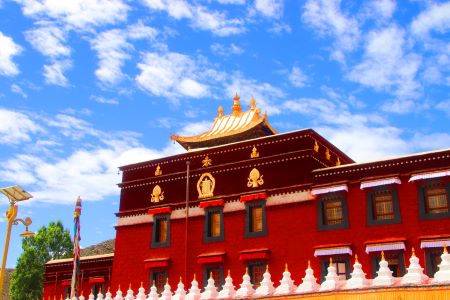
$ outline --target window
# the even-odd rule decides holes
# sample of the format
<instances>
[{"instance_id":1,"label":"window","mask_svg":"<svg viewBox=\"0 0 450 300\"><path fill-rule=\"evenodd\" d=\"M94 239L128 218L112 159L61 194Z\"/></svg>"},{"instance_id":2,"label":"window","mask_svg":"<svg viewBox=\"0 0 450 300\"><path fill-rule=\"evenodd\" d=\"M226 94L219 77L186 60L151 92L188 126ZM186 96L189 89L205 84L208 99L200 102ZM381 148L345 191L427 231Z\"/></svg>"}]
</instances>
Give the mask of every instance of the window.
<instances>
[{"instance_id":1,"label":"window","mask_svg":"<svg viewBox=\"0 0 450 300\"><path fill-rule=\"evenodd\" d=\"M318 200L318 230L339 229L343 229L348 228L348 224L347 207L345 197L341 194L328 194L328 195Z\"/></svg>"},{"instance_id":2,"label":"window","mask_svg":"<svg viewBox=\"0 0 450 300\"><path fill-rule=\"evenodd\" d=\"M384 251L385 259L388 263L389 268L393 273L391 274L395 277L401 277L406 273L403 251ZM379 268L379 263L381 260L381 252L374 252L371 257L372 273L372 278L375 278L377 276L377 272Z\"/></svg>"},{"instance_id":3,"label":"window","mask_svg":"<svg viewBox=\"0 0 450 300\"><path fill-rule=\"evenodd\" d=\"M152 248L169 246L170 244L170 216L168 215L155 215L154 218L152 234L153 236L152 241L152 245L150 246L154 247Z\"/></svg>"},{"instance_id":4,"label":"window","mask_svg":"<svg viewBox=\"0 0 450 300\"><path fill-rule=\"evenodd\" d=\"M437 218L450 217L449 203L450 187L450 183L445 183L438 181L429 181L422 185L419 189L419 211L421 219L433 219Z\"/></svg>"},{"instance_id":5,"label":"window","mask_svg":"<svg viewBox=\"0 0 450 300\"><path fill-rule=\"evenodd\" d=\"M371 191L367 192L367 222L369 226L400 223L401 221L399 205L398 197L396 191L386 186L381 186L383 187L378 187Z\"/></svg>"},{"instance_id":6,"label":"window","mask_svg":"<svg viewBox=\"0 0 450 300\"><path fill-rule=\"evenodd\" d=\"M441 256L443 252L443 248L439 247L440 248L426 248L425 251L425 256L426 274L430 277L434 277L435 273L439 270L438 266L441 262Z\"/></svg>"},{"instance_id":7,"label":"window","mask_svg":"<svg viewBox=\"0 0 450 300\"><path fill-rule=\"evenodd\" d=\"M246 203L246 225L245 236L249 237L266 236L266 224L265 201L252 201Z\"/></svg>"},{"instance_id":8,"label":"window","mask_svg":"<svg viewBox=\"0 0 450 300\"><path fill-rule=\"evenodd\" d=\"M209 242L222 241L224 237L223 218L223 207L211 207L205 209L205 214L204 237L204 241Z\"/></svg>"},{"instance_id":9,"label":"window","mask_svg":"<svg viewBox=\"0 0 450 300\"><path fill-rule=\"evenodd\" d=\"M154 270L156 271L151 271L150 276L150 284L149 291L153 284L154 284L157 289L157 293L161 294L164 289L164 285L166 284L167 278L168 275L166 270Z\"/></svg>"},{"instance_id":10,"label":"window","mask_svg":"<svg viewBox=\"0 0 450 300\"><path fill-rule=\"evenodd\" d=\"M204 267L203 284L203 288L204 286L205 288L208 283L207 281L210 277L211 274L215 282L215 286L220 290L220 289L224 283L223 268L223 266L205 266L207 267Z\"/></svg>"},{"instance_id":11,"label":"window","mask_svg":"<svg viewBox=\"0 0 450 300\"><path fill-rule=\"evenodd\" d=\"M349 278L351 270L350 266L349 255L335 255L331 256L333 260L333 265L336 269L337 274L340 280L345 280ZM321 262L321 282L325 281L325 277L328 273L329 262L330 256L323 256Z\"/></svg>"},{"instance_id":12,"label":"window","mask_svg":"<svg viewBox=\"0 0 450 300\"><path fill-rule=\"evenodd\" d=\"M66 298L70 298L71 294L71 286L69 285L70 286L66 286L64 290L64 295L68 297Z\"/></svg>"},{"instance_id":13,"label":"window","mask_svg":"<svg viewBox=\"0 0 450 300\"><path fill-rule=\"evenodd\" d=\"M94 283L93 285L92 283L91 289L94 295L94 299L97 299L97 295L101 292L104 295L105 292L104 285L103 283Z\"/></svg>"},{"instance_id":14,"label":"window","mask_svg":"<svg viewBox=\"0 0 450 300\"><path fill-rule=\"evenodd\" d=\"M254 287L255 288L259 287L261 282L263 279L263 275L265 272L267 263L263 262L252 262L254 263L250 263L247 265L250 278L252 283Z\"/></svg>"}]
</instances>

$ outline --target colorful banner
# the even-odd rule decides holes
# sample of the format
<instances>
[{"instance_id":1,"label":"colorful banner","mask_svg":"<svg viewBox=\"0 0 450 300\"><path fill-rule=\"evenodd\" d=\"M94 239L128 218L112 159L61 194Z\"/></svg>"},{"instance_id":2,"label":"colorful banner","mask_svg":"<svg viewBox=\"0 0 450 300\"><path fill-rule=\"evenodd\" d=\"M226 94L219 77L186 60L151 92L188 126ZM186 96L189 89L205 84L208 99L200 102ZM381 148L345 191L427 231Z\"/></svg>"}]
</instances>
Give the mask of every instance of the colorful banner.
<instances>
[{"instance_id":1,"label":"colorful banner","mask_svg":"<svg viewBox=\"0 0 450 300\"><path fill-rule=\"evenodd\" d=\"M73 270L71 284L71 294L70 299L74 298L78 299L79 280L80 270L80 246L79 241L81 240L80 233L80 220L82 204L80 203L82 202L79 196L76 201L75 209L74 214L74 238L73 242L74 246L73 251Z\"/></svg>"}]
</instances>

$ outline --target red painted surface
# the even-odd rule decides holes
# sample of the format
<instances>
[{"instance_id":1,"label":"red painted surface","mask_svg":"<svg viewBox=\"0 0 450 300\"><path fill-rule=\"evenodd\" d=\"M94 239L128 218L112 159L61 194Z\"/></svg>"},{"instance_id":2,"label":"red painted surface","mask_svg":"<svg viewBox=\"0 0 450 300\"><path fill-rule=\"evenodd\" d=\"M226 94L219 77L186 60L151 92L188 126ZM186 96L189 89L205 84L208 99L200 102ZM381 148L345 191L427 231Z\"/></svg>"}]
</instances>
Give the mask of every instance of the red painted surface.
<instances>
[{"instance_id":1,"label":"red painted surface","mask_svg":"<svg viewBox=\"0 0 450 300\"><path fill-rule=\"evenodd\" d=\"M169 207L165 207L161 208L157 208L151 209L148 210L148 214L160 214L169 213L171 212L171 208Z\"/></svg>"},{"instance_id":2,"label":"red painted surface","mask_svg":"<svg viewBox=\"0 0 450 300\"><path fill-rule=\"evenodd\" d=\"M222 206L224 205L224 200L220 199L219 200L205 201L201 202L199 205L200 208L205 208L209 207Z\"/></svg>"}]
</instances>

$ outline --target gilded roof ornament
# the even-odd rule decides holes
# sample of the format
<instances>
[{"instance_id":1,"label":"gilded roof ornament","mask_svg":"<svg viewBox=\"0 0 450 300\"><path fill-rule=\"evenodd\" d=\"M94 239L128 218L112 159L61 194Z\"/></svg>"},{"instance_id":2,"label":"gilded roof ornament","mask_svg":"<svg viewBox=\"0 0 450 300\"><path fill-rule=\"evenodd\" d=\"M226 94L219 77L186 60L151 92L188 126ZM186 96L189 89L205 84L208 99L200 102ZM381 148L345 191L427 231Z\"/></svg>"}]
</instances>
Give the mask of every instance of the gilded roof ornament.
<instances>
[{"instance_id":1,"label":"gilded roof ornament","mask_svg":"<svg viewBox=\"0 0 450 300\"><path fill-rule=\"evenodd\" d=\"M254 98L252 97L250 100L250 107L252 110L256 109L256 102Z\"/></svg>"},{"instance_id":2,"label":"gilded roof ornament","mask_svg":"<svg viewBox=\"0 0 450 300\"><path fill-rule=\"evenodd\" d=\"M213 176L209 173L203 173L199 179L197 183L197 190L199 195L199 199L203 198L212 197L213 195L214 190L215 186L215 180Z\"/></svg>"},{"instance_id":3,"label":"gilded roof ornament","mask_svg":"<svg viewBox=\"0 0 450 300\"><path fill-rule=\"evenodd\" d=\"M313 141L315 142L314 145L314 151L317 152L319 151L319 146L317 140Z\"/></svg>"},{"instance_id":4,"label":"gilded roof ornament","mask_svg":"<svg viewBox=\"0 0 450 300\"><path fill-rule=\"evenodd\" d=\"M242 108L239 101L240 99L240 98L237 93L236 93L233 99L234 101L232 108L233 114L234 116L239 115L240 111L241 113Z\"/></svg>"},{"instance_id":5,"label":"gilded roof ornament","mask_svg":"<svg viewBox=\"0 0 450 300\"><path fill-rule=\"evenodd\" d=\"M327 160L330 160L331 158L330 152L328 148L327 147L325 154Z\"/></svg>"},{"instance_id":6,"label":"gilded roof ornament","mask_svg":"<svg viewBox=\"0 0 450 300\"><path fill-rule=\"evenodd\" d=\"M263 175L260 174L259 170L258 170L255 168L253 168L249 174L247 186L250 187L255 188L260 186L264 184Z\"/></svg>"},{"instance_id":7,"label":"gilded roof ornament","mask_svg":"<svg viewBox=\"0 0 450 300\"><path fill-rule=\"evenodd\" d=\"M202 167L207 167L212 165L212 161L208 156L207 154L206 156L202 161Z\"/></svg>"},{"instance_id":8,"label":"gilded roof ornament","mask_svg":"<svg viewBox=\"0 0 450 300\"><path fill-rule=\"evenodd\" d=\"M339 157L337 157L336 166L340 166L341 164Z\"/></svg>"},{"instance_id":9,"label":"gilded roof ornament","mask_svg":"<svg viewBox=\"0 0 450 300\"><path fill-rule=\"evenodd\" d=\"M218 116L219 118L223 116L224 110L222 106L219 106L218 111Z\"/></svg>"},{"instance_id":10,"label":"gilded roof ornament","mask_svg":"<svg viewBox=\"0 0 450 300\"><path fill-rule=\"evenodd\" d=\"M258 158L259 156L259 152L258 152L256 147L254 146L251 153L250 158Z\"/></svg>"},{"instance_id":11,"label":"gilded roof ornament","mask_svg":"<svg viewBox=\"0 0 450 300\"><path fill-rule=\"evenodd\" d=\"M162 171L160 165L158 164L155 171L155 176L159 176L162 175Z\"/></svg>"},{"instance_id":12,"label":"gilded roof ornament","mask_svg":"<svg viewBox=\"0 0 450 300\"><path fill-rule=\"evenodd\" d=\"M156 185L153 189L151 197L151 202L155 202L156 203L161 201L164 200L164 192L159 185Z\"/></svg>"}]
</instances>

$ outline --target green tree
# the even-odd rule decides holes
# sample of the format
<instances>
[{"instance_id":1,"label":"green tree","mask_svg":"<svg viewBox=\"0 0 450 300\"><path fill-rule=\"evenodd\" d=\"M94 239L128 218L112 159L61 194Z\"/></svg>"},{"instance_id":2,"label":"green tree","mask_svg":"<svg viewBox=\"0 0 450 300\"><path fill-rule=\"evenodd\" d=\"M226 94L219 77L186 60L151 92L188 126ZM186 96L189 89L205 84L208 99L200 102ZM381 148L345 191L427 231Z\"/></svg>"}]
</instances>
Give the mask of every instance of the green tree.
<instances>
[{"instance_id":1,"label":"green tree","mask_svg":"<svg viewBox=\"0 0 450 300\"><path fill-rule=\"evenodd\" d=\"M28 300L41 299L43 291L44 269L45 263L50 260L64 258L68 258L72 256L73 245L69 230L64 228L60 220L56 222L50 222L47 227L43 226L38 230L37 234L33 237L24 238L22 242L23 253L19 257L11 282L10 291L11 300Z\"/></svg>"}]
</instances>

